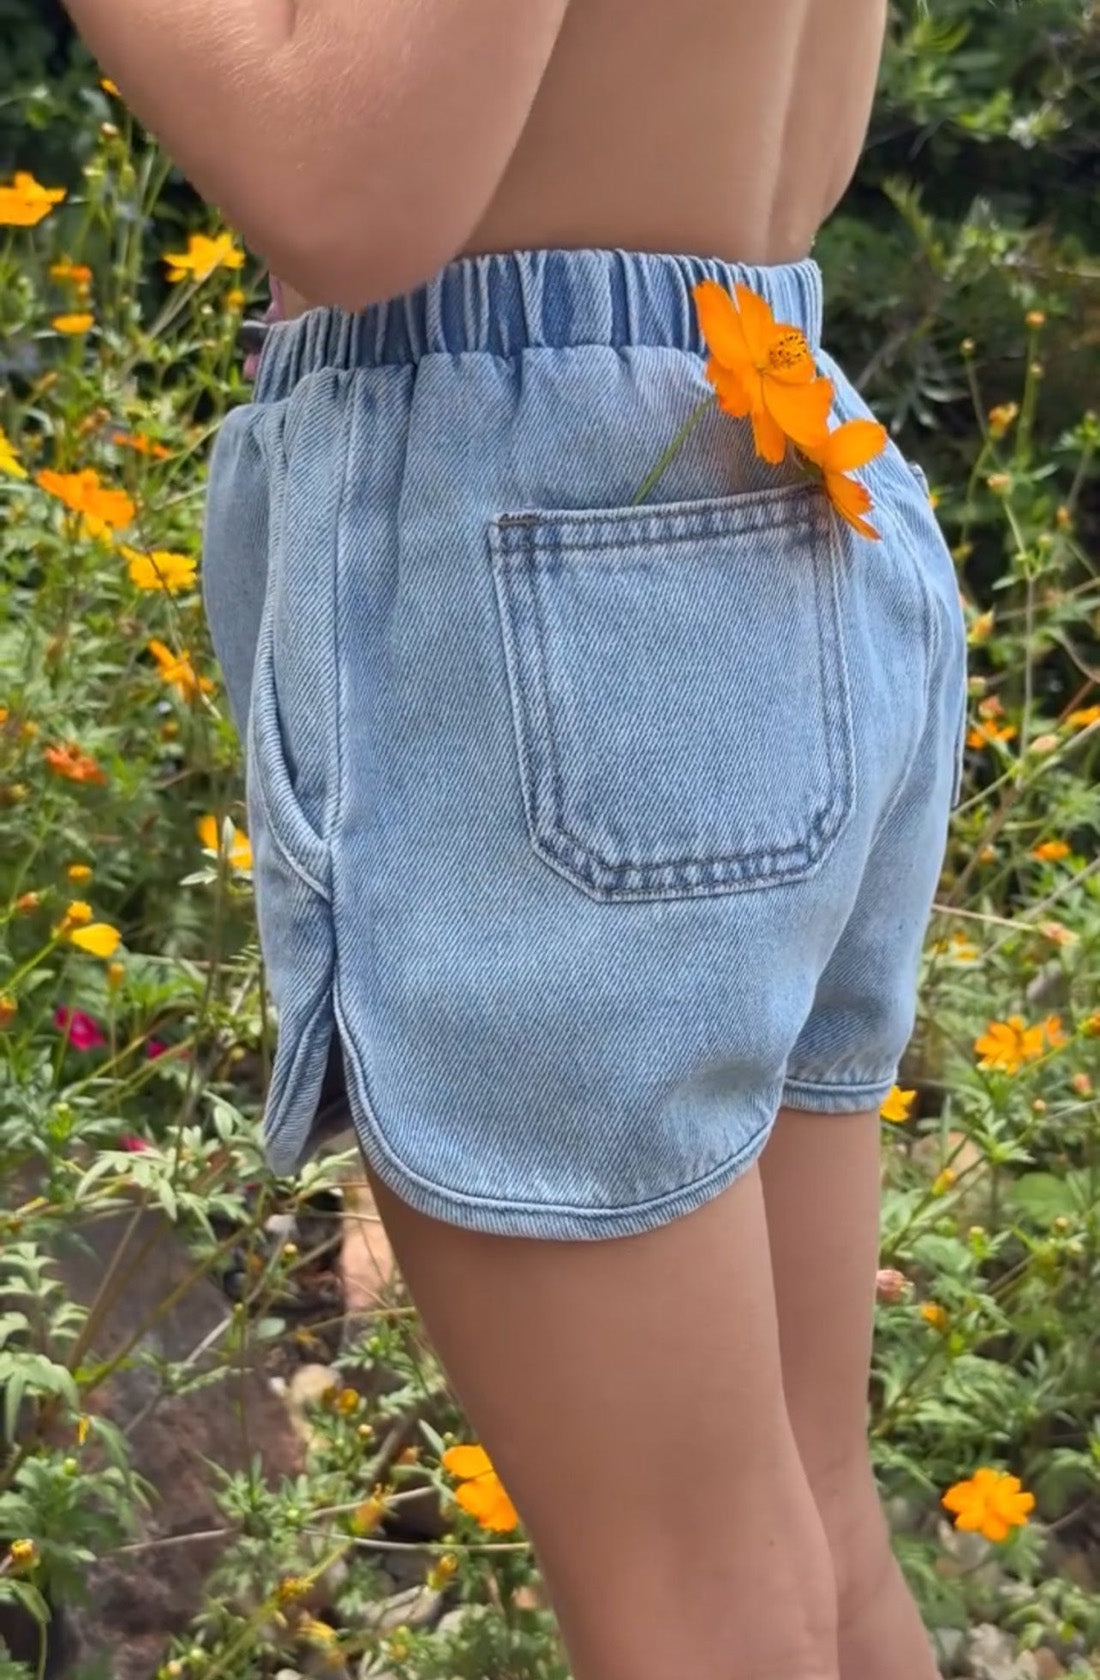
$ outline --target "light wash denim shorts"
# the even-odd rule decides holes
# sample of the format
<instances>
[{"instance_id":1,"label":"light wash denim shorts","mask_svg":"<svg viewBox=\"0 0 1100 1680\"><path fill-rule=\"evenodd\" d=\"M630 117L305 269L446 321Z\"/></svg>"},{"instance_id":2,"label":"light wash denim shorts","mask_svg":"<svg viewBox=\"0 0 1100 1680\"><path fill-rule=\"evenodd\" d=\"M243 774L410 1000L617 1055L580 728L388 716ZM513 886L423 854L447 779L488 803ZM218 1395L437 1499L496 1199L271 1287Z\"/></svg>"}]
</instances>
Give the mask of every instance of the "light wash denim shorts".
<instances>
[{"instance_id":1,"label":"light wash denim shorts","mask_svg":"<svg viewBox=\"0 0 1100 1680\"><path fill-rule=\"evenodd\" d=\"M691 289L700 278L746 283L804 332L836 391L835 422L870 412L820 344L821 282L815 263L747 269L697 257L554 249L457 259L417 291L353 315L323 308L269 330L252 402L229 413L212 452L202 577L207 620L244 750L258 930L279 1031L262 1128L269 1165L289 1176L317 1151L335 1090L377 1175L424 1214L485 1232L571 1240L635 1234L695 1209L752 1166L782 1105L828 1113L876 1109L889 1092L915 1021L917 967L960 783L966 691L965 625L954 568L919 475L891 445L864 470L881 541L859 538L792 462L776 468L755 457L749 424L710 409L644 505L633 505L645 477L708 386Z\"/></svg>"}]
</instances>

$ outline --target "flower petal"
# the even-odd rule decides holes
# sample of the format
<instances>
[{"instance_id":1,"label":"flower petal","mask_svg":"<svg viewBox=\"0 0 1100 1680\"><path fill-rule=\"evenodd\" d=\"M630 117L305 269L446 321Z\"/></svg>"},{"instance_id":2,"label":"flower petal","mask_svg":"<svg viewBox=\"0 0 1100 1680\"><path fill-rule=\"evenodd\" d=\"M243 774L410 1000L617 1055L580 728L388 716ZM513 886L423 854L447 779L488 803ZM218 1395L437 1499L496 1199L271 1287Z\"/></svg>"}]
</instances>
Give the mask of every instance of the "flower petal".
<instances>
[{"instance_id":1,"label":"flower petal","mask_svg":"<svg viewBox=\"0 0 1100 1680\"><path fill-rule=\"evenodd\" d=\"M761 296L739 282L735 287L735 294L748 353L753 362L758 364L764 361L778 328L771 308Z\"/></svg>"},{"instance_id":2,"label":"flower petal","mask_svg":"<svg viewBox=\"0 0 1100 1680\"><path fill-rule=\"evenodd\" d=\"M460 1478L467 1478L481 1476L492 1469L491 1462L487 1453L482 1446L475 1444L466 1444L448 1447L441 1456L443 1467L451 1474Z\"/></svg>"},{"instance_id":3,"label":"flower petal","mask_svg":"<svg viewBox=\"0 0 1100 1680\"><path fill-rule=\"evenodd\" d=\"M783 431L765 407L752 409L752 422L754 444L758 455L771 464L780 464L786 454L787 440Z\"/></svg>"},{"instance_id":4,"label":"flower petal","mask_svg":"<svg viewBox=\"0 0 1100 1680\"><path fill-rule=\"evenodd\" d=\"M692 289L701 331L713 357L724 367L735 367L749 360L749 351L740 315L729 294L714 281L704 280Z\"/></svg>"},{"instance_id":5,"label":"flower petal","mask_svg":"<svg viewBox=\"0 0 1100 1680\"><path fill-rule=\"evenodd\" d=\"M880 533L861 516L871 508L871 497L865 486L836 472L828 471L824 474L826 492L835 511L861 535L872 540L878 540Z\"/></svg>"},{"instance_id":6,"label":"flower petal","mask_svg":"<svg viewBox=\"0 0 1100 1680\"><path fill-rule=\"evenodd\" d=\"M866 420L854 420L842 424L829 434L825 462L830 472L846 472L865 464L885 448L888 440L886 429L878 422Z\"/></svg>"},{"instance_id":7,"label":"flower petal","mask_svg":"<svg viewBox=\"0 0 1100 1680\"><path fill-rule=\"evenodd\" d=\"M827 423L834 396L832 381L822 376L806 384L791 384L766 377L762 379L763 402L772 418L785 435L813 458L827 437Z\"/></svg>"}]
</instances>

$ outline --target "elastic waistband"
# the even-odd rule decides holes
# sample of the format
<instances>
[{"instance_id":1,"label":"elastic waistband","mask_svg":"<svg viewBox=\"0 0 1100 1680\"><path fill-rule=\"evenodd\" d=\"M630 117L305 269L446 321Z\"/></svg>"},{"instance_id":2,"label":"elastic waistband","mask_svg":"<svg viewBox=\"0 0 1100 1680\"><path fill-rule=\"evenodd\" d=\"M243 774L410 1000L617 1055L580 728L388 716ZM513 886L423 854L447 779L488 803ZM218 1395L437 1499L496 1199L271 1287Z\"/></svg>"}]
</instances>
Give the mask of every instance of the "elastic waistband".
<instances>
[{"instance_id":1,"label":"elastic waistband","mask_svg":"<svg viewBox=\"0 0 1100 1680\"><path fill-rule=\"evenodd\" d=\"M776 266L737 265L713 258L616 250L555 248L458 258L419 288L354 314L323 307L270 328L262 353L255 393L256 401L279 400L306 374L324 368L350 369L414 363L427 355L481 352L505 358L531 348L655 346L703 353L691 292L693 285L708 277L728 289L741 282L765 298L777 320L800 327L815 352L820 346L822 293L820 269L812 259Z\"/></svg>"}]
</instances>

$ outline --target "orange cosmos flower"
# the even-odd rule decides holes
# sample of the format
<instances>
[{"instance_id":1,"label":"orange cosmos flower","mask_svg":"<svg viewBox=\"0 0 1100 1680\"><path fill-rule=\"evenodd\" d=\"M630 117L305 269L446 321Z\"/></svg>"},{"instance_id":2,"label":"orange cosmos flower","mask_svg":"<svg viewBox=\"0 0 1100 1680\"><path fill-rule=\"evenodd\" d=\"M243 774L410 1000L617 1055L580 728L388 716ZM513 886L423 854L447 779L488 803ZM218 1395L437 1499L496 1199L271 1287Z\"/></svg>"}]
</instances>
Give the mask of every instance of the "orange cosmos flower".
<instances>
[{"instance_id":1,"label":"orange cosmos flower","mask_svg":"<svg viewBox=\"0 0 1100 1680\"><path fill-rule=\"evenodd\" d=\"M196 700L200 693L211 693L215 686L211 679L197 674L190 661L189 650L183 648L178 655L161 641L152 638L147 644L157 663L160 676L165 683L174 686L182 700Z\"/></svg>"},{"instance_id":2,"label":"orange cosmos flower","mask_svg":"<svg viewBox=\"0 0 1100 1680\"><path fill-rule=\"evenodd\" d=\"M10 184L0 186L0 225L29 227L37 225L55 205L65 200L66 192L64 188L46 189L29 172L16 172Z\"/></svg>"},{"instance_id":3,"label":"orange cosmos flower","mask_svg":"<svg viewBox=\"0 0 1100 1680\"><path fill-rule=\"evenodd\" d=\"M519 1516L497 1475L484 1448L479 1445L462 1445L449 1448L441 1455L443 1467L462 1482L455 1492L456 1501L484 1527L501 1532L510 1532L519 1526Z\"/></svg>"},{"instance_id":4,"label":"orange cosmos flower","mask_svg":"<svg viewBox=\"0 0 1100 1680\"><path fill-rule=\"evenodd\" d=\"M714 281L704 281L692 288L700 325L710 353L706 370L723 410L737 418L750 417L757 454L774 465L782 461L789 439L802 449L823 442L834 392L830 381L817 376L812 353L803 332L793 325L777 322L765 300L740 283L735 286L735 299Z\"/></svg>"},{"instance_id":5,"label":"orange cosmos flower","mask_svg":"<svg viewBox=\"0 0 1100 1680\"><path fill-rule=\"evenodd\" d=\"M1013 1014L1004 1022L994 1020L988 1023L986 1031L975 1040L973 1047L981 1057L978 1066L983 1069L998 1068L1014 1074L1027 1062L1044 1055L1044 1031L1054 1048L1060 1041L1060 1024L1056 1016L1048 1017L1046 1022L1032 1027L1026 1027L1022 1016Z\"/></svg>"},{"instance_id":6,"label":"orange cosmos flower","mask_svg":"<svg viewBox=\"0 0 1100 1680\"><path fill-rule=\"evenodd\" d=\"M88 312L74 312L61 314L51 318L50 323L54 330L64 334L75 335L81 335L89 331L94 324L94 315Z\"/></svg>"},{"instance_id":7,"label":"orange cosmos flower","mask_svg":"<svg viewBox=\"0 0 1100 1680\"><path fill-rule=\"evenodd\" d=\"M81 515L83 528L91 535L102 535L110 530L122 528L131 522L136 511L135 505L126 492L101 484L98 473L89 468L75 473L60 473L49 469L37 474L35 481L43 490L56 497L72 510Z\"/></svg>"},{"instance_id":8,"label":"orange cosmos flower","mask_svg":"<svg viewBox=\"0 0 1100 1680\"><path fill-rule=\"evenodd\" d=\"M864 465L885 448L887 441L886 429L876 421L856 419L838 426L817 442L800 445L805 455L822 470L826 494L835 509L861 536L877 540L880 533L862 517L871 508L871 496L865 486L844 475L849 471Z\"/></svg>"},{"instance_id":9,"label":"orange cosmos flower","mask_svg":"<svg viewBox=\"0 0 1100 1680\"><path fill-rule=\"evenodd\" d=\"M141 434L116 431L111 434L110 440L115 446L128 448L156 459L169 459L173 451L165 446L152 440Z\"/></svg>"},{"instance_id":10,"label":"orange cosmos flower","mask_svg":"<svg viewBox=\"0 0 1100 1680\"><path fill-rule=\"evenodd\" d=\"M48 746L44 749L43 757L48 767L63 778L82 783L105 784L108 778L92 757L81 750L77 744L71 742L60 745Z\"/></svg>"},{"instance_id":11,"label":"orange cosmos flower","mask_svg":"<svg viewBox=\"0 0 1100 1680\"><path fill-rule=\"evenodd\" d=\"M1010 1527L1024 1525L1035 1504L1034 1495L1023 1491L1019 1478L987 1467L978 1469L971 1478L954 1484L942 1497L941 1504L956 1515L956 1529L981 1532L989 1541L1000 1542L1007 1538Z\"/></svg>"}]
</instances>

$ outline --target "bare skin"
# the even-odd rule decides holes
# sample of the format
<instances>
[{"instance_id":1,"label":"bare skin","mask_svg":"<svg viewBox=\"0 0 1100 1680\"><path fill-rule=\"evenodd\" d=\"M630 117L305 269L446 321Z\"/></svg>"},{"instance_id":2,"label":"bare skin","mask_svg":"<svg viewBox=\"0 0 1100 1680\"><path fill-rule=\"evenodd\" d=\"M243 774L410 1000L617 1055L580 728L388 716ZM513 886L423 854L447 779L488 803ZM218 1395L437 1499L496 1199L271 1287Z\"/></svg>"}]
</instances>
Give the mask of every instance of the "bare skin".
<instances>
[{"instance_id":1,"label":"bare skin","mask_svg":"<svg viewBox=\"0 0 1100 1680\"><path fill-rule=\"evenodd\" d=\"M695 1214L633 1239L559 1244L481 1235L420 1216L374 1179L375 1197L408 1286L458 1393L524 1518L553 1597L575 1680L938 1680L929 1644L892 1554L868 1458L866 1411L879 1225L879 1115L782 1111L758 1165ZM883 37L884 0L330 0L68 0L75 18L106 71L189 176L281 277L289 314L323 303L355 309L420 284L455 255L558 245L680 251L766 265L804 257L850 179L864 138Z\"/></svg>"},{"instance_id":2,"label":"bare skin","mask_svg":"<svg viewBox=\"0 0 1100 1680\"><path fill-rule=\"evenodd\" d=\"M801 259L850 181L864 140L881 52L885 20L885 0L781 0L765 6L726 0L572 0L526 122L489 203L455 255L552 246L588 246L702 254L765 265ZM311 307L306 296L283 281L288 315Z\"/></svg>"}]
</instances>

